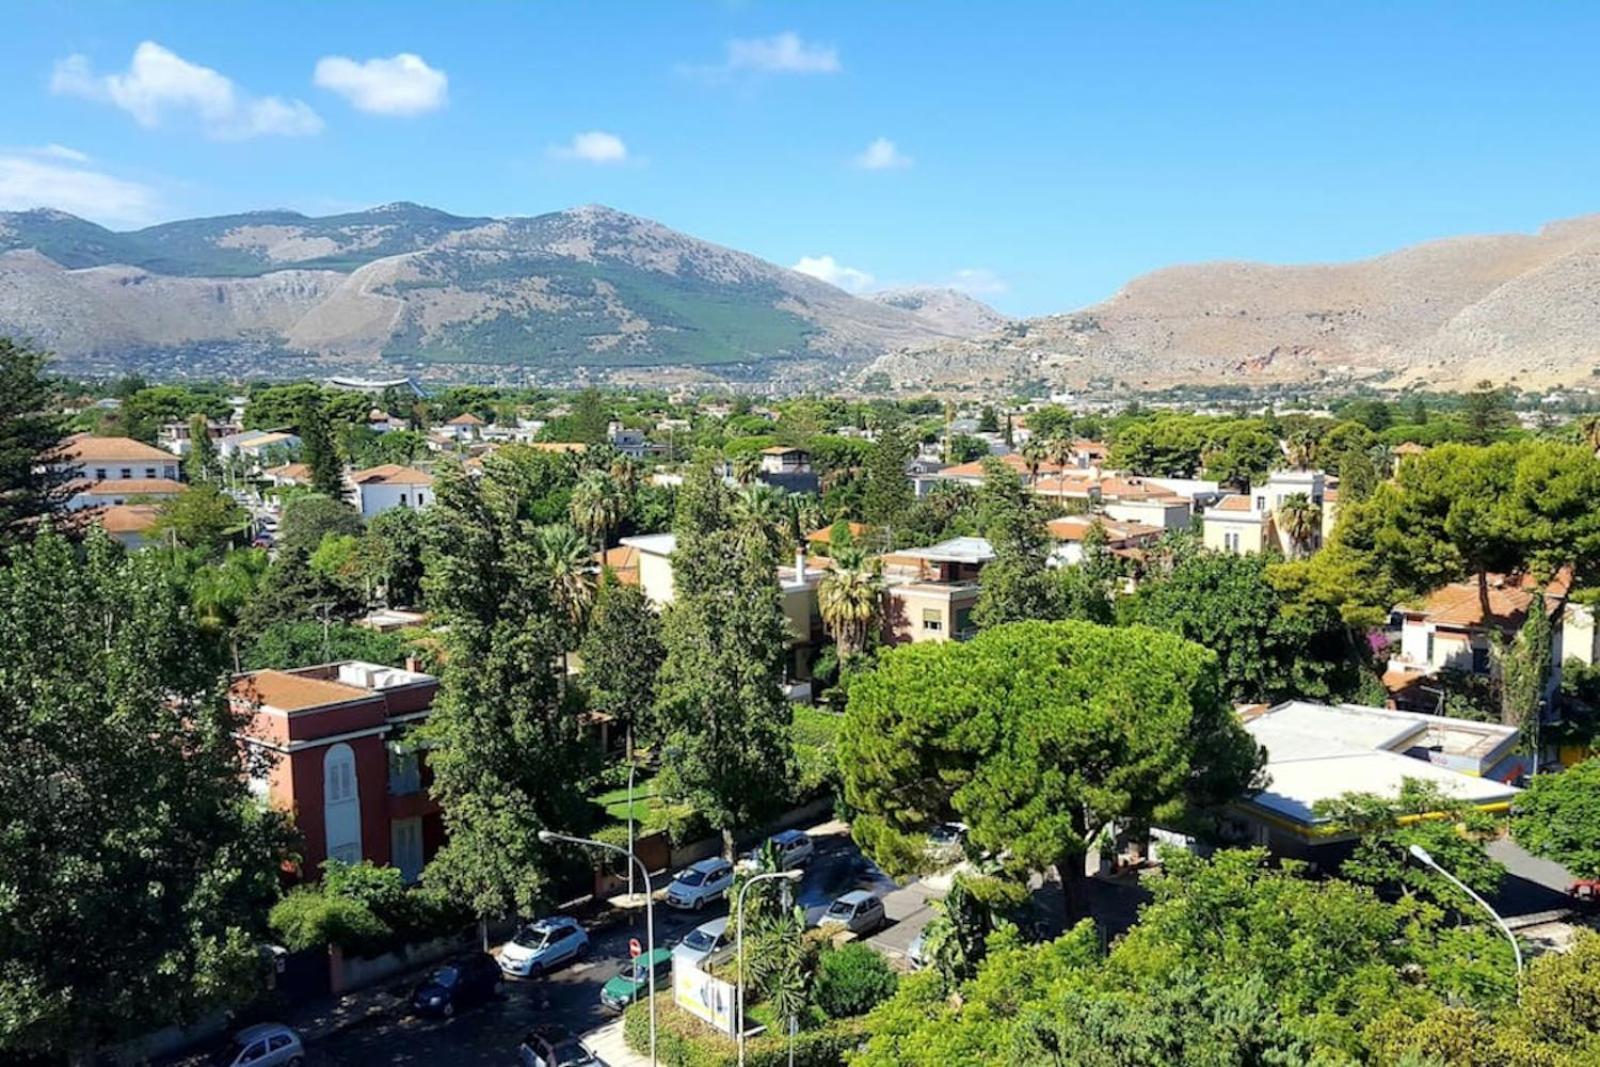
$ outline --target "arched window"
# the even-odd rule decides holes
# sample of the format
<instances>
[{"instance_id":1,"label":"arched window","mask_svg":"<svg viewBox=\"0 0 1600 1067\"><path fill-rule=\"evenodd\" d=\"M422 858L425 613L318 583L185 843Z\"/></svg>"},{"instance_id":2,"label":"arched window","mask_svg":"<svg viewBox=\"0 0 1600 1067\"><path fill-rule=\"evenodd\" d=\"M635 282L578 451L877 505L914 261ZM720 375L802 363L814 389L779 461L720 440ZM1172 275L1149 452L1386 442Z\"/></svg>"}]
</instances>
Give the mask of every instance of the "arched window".
<instances>
[{"instance_id":1,"label":"arched window","mask_svg":"<svg viewBox=\"0 0 1600 1067\"><path fill-rule=\"evenodd\" d=\"M340 743L328 748L324 757L324 814L327 857L356 864L362 857L360 802L354 753L348 744Z\"/></svg>"}]
</instances>

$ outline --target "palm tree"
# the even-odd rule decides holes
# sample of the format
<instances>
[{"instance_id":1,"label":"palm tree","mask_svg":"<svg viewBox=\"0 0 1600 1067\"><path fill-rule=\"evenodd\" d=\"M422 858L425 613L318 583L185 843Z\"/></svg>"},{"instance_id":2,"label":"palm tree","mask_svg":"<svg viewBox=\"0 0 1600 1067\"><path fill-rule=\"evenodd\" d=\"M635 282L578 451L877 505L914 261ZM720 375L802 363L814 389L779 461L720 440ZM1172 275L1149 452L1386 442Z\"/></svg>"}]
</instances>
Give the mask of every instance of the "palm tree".
<instances>
[{"instance_id":1,"label":"palm tree","mask_svg":"<svg viewBox=\"0 0 1600 1067\"><path fill-rule=\"evenodd\" d=\"M636 491L639 479L639 464L629 456L619 453L612 460L609 467L610 480L622 493L630 495Z\"/></svg>"},{"instance_id":2,"label":"palm tree","mask_svg":"<svg viewBox=\"0 0 1600 1067\"><path fill-rule=\"evenodd\" d=\"M1580 440L1594 451L1600 454L1600 415L1591 414L1580 417L1576 422Z\"/></svg>"},{"instance_id":3,"label":"palm tree","mask_svg":"<svg viewBox=\"0 0 1600 1067\"><path fill-rule=\"evenodd\" d=\"M1320 528L1322 510L1303 493L1295 493L1284 498L1277 509L1276 518L1278 524L1290 541L1291 554L1296 557L1304 555L1304 550L1310 545Z\"/></svg>"},{"instance_id":4,"label":"palm tree","mask_svg":"<svg viewBox=\"0 0 1600 1067\"><path fill-rule=\"evenodd\" d=\"M1315 438L1309 431L1303 430L1291 435L1286 442L1286 457L1291 469L1308 470L1315 466L1317 455L1317 443Z\"/></svg>"},{"instance_id":5,"label":"palm tree","mask_svg":"<svg viewBox=\"0 0 1600 1067\"><path fill-rule=\"evenodd\" d=\"M554 524L538 528L533 544L533 566L535 574L546 586L554 604L570 625L569 638L563 642L563 666L567 669L570 649L576 646L586 623L595 593L595 569L588 546L575 529L565 524Z\"/></svg>"},{"instance_id":6,"label":"palm tree","mask_svg":"<svg viewBox=\"0 0 1600 1067\"><path fill-rule=\"evenodd\" d=\"M759 536L776 556L789 536L789 510L786 492L775 487L759 483L742 487L732 501L731 512L740 535Z\"/></svg>"},{"instance_id":7,"label":"palm tree","mask_svg":"<svg viewBox=\"0 0 1600 1067\"><path fill-rule=\"evenodd\" d=\"M1052 438L1047 444L1047 454L1049 458L1058 468L1058 473L1057 483L1058 491L1064 487L1064 472L1072 461L1075 444L1072 438L1066 434Z\"/></svg>"},{"instance_id":8,"label":"palm tree","mask_svg":"<svg viewBox=\"0 0 1600 1067\"><path fill-rule=\"evenodd\" d=\"M207 633L227 635L235 672L241 671L236 628L241 613L256 593L269 562L266 552L251 549L230 551L217 565L200 567L194 575L191 584L191 602L200 628Z\"/></svg>"},{"instance_id":9,"label":"palm tree","mask_svg":"<svg viewBox=\"0 0 1600 1067\"><path fill-rule=\"evenodd\" d=\"M581 476L573 490L569 503L569 516L574 527L598 544L598 549L603 552L607 546L611 531L620 523L626 512L626 499L618 487L617 482L603 470L588 470Z\"/></svg>"},{"instance_id":10,"label":"palm tree","mask_svg":"<svg viewBox=\"0 0 1600 1067\"><path fill-rule=\"evenodd\" d=\"M864 650L879 614L883 584L876 562L868 566L859 550L841 549L834 559L834 566L818 586L818 609L824 624L838 646L840 660L844 661Z\"/></svg>"},{"instance_id":11,"label":"palm tree","mask_svg":"<svg viewBox=\"0 0 1600 1067\"><path fill-rule=\"evenodd\" d=\"M744 454L735 458L732 462L732 473L736 482L742 486L748 486L755 482L761 469L761 461L759 456L754 454Z\"/></svg>"},{"instance_id":12,"label":"palm tree","mask_svg":"<svg viewBox=\"0 0 1600 1067\"><path fill-rule=\"evenodd\" d=\"M1031 437L1020 448L1019 453L1029 474L1030 485L1037 486L1039 470L1045 460L1047 452L1044 442L1035 437Z\"/></svg>"}]
</instances>

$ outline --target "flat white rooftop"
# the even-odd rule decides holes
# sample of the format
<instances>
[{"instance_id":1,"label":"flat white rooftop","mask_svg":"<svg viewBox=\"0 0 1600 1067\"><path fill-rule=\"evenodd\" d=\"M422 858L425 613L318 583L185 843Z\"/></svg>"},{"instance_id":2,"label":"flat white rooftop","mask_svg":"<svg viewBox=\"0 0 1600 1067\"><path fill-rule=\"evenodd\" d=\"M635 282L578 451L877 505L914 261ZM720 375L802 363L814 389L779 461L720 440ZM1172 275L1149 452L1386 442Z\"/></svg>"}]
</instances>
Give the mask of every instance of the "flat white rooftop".
<instances>
[{"instance_id":1,"label":"flat white rooftop","mask_svg":"<svg viewBox=\"0 0 1600 1067\"><path fill-rule=\"evenodd\" d=\"M985 563L995 559L995 554L991 544L983 537L955 537L931 546L901 550L893 553L898 556L937 562L968 563Z\"/></svg>"}]
</instances>

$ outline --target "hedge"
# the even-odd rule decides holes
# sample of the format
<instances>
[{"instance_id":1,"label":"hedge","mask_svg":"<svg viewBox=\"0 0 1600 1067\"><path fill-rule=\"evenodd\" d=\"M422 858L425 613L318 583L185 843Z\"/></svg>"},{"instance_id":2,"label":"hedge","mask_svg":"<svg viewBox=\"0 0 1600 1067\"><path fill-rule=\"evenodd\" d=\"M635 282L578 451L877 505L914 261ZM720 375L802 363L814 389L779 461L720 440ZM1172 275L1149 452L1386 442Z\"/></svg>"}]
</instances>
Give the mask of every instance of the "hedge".
<instances>
[{"instance_id":1,"label":"hedge","mask_svg":"<svg viewBox=\"0 0 1600 1067\"><path fill-rule=\"evenodd\" d=\"M657 1054L661 1067L737 1067L737 1046L733 1039L712 1029L705 1022L676 1007L668 993L658 995ZM794 1067L843 1067L846 1055L864 1042L867 1035L861 1020L837 1020L822 1028L800 1031L794 1038ZM785 1067L788 1063L788 1036L768 1033L746 1040L746 1067ZM635 1052L649 1054L649 1012L647 1000L640 1000L625 1010L623 1031L625 1043Z\"/></svg>"}]
</instances>

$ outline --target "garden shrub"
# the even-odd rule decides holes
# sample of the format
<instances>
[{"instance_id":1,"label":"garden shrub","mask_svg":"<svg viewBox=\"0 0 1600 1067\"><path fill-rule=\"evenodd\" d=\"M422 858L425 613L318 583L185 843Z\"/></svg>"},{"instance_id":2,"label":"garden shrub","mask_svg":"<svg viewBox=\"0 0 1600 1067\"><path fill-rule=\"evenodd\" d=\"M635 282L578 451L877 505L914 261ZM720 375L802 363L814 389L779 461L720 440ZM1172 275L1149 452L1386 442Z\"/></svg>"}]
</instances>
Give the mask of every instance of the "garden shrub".
<instances>
[{"instance_id":1,"label":"garden shrub","mask_svg":"<svg viewBox=\"0 0 1600 1067\"><path fill-rule=\"evenodd\" d=\"M847 1018L862 1015L893 994L897 986L898 977L881 955L863 943L855 942L824 954L819 965L813 999L819 1008L832 1018Z\"/></svg>"}]
</instances>

